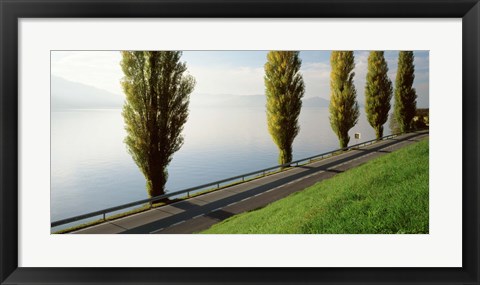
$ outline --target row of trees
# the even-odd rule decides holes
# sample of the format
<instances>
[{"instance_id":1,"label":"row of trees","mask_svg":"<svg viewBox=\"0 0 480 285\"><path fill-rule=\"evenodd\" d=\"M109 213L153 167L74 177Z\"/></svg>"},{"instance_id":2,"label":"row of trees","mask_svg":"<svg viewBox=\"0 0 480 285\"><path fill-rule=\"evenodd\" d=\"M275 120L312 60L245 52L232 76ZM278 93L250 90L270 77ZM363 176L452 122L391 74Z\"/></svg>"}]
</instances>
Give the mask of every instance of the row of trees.
<instances>
[{"instance_id":1,"label":"row of trees","mask_svg":"<svg viewBox=\"0 0 480 285\"><path fill-rule=\"evenodd\" d=\"M279 149L279 163L284 164L292 161L292 144L299 131L298 121L305 89L303 79L300 73L301 62L298 51L270 51L267 56L267 61L265 65L265 80L267 103L267 114L268 128L273 140ZM359 107L356 97L356 89L354 83L354 72L355 64L353 51L332 51L330 59L331 66L330 83L330 122L332 129L338 137L341 148L347 147L350 139L348 131L355 126L359 117ZM383 126L388 119L393 93L392 83L388 77L388 68L383 51L373 51L369 53L365 93L365 106L368 122L374 128L377 140L383 136ZM414 76L413 51L400 51L395 86L395 102L394 117L401 131L406 132L412 130L416 107L416 92L413 86Z\"/></svg>"},{"instance_id":2,"label":"row of trees","mask_svg":"<svg viewBox=\"0 0 480 285\"><path fill-rule=\"evenodd\" d=\"M180 149L183 143L182 131L188 117L189 98L195 86L195 80L192 76L184 74L188 67L180 61L182 53L178 51L123 51L121 65L124 75L121 82L126 98L122 113L127 133L125 140L128 151L146 179L146 187L150 198L164 194L168 175L167 167L176 151ZM298 119L300 114L305 87L303 79L300 73L301 62L298 51L270 51L265 66L266 107L268 130L279 150L279 163L284 164L292 161L292 144L299 131ZM331 127L337 135L342 148L348 145L349 140L348 131L358 122L359 112L354 83L354 55L352 51L333 51L331 55L330 100L330 119ZM388 68L382 51L373 51L369 55L367 81L365 89L367 118L379 139L383 133L383 126L387 120L392 96L392 85L387 76ZM402 132L410 131L416 107L416 93L412 86L414 78L413 52L403 50L400 54L395 89L395 116Z\"/></svg>"}]
</instances>

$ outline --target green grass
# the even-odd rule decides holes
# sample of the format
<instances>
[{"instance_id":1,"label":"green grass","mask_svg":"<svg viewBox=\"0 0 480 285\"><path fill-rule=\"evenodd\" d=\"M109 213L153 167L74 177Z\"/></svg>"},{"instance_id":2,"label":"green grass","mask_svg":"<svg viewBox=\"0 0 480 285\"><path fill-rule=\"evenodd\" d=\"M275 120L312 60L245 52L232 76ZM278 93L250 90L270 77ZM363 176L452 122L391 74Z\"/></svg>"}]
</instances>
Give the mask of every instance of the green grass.
<instances>
[{"instance_id":1,"label":"green grass","mask_svg":"<svg viewBox=\"0 0 480 285\"><path fill-rule=\"evenodd\" d=\"M261 209L237 215L211 227L201 233L246 234L284 234L288 233L297 234L392 234L403 233L414 234L421 233L426 234L429 230L429 193L428 188L429 174L429 143L427 138L419 142L373 160L369 162L316 184L300 192L295 193L286 198L275 202Z\"/></svg>"}]
</instances>

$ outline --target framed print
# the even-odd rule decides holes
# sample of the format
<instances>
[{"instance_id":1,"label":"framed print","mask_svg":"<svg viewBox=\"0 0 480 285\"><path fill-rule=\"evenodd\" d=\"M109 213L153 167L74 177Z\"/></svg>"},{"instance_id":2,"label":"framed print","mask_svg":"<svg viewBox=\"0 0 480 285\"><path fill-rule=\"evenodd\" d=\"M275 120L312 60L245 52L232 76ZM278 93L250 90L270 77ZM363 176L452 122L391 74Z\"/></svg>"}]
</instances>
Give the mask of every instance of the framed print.
<instances>
[{"instance_id":1,"label":"framed print","mask_svg":"<svg viewBox=\"0 0 480 285\"><path fill-rule=\"evenodd\" d=\"M348 284L371 283L412 284L422 283L479 284L478 155L479 1L277 1L143 1L37 1L1 1L1 212L1 284L52 283L239 283Z\"/></svg>"}]
</instances>

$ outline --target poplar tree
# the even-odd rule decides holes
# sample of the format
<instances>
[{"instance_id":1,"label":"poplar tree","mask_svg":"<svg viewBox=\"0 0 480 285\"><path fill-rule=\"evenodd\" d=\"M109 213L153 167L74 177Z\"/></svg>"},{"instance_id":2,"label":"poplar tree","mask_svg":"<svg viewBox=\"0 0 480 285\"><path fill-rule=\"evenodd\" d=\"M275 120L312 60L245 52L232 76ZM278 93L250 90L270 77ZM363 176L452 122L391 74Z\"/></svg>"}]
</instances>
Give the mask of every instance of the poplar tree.
<instances>
[{"instance_id":1,"label":"poplar tree","mask_svg":"<svg viewBox=\"0 0 480 285\"><path fill-rule=\"evenodd\" d=\"M180 149L183 143L182 130L188 116L189 97L194 88L195 81L192 76L184 74L187 68L185 63L180 62L182 53L178 51L122 51L121 66L124 76L121 82L126 98L122 113L127 134L125 141L129 153L145 177L148 196L153 197L165 194L165 185L168 178L167 167L171 160L174 153Z\"/></svg>"},{"instance_id":2,"label":"poplar tree","mask_svg":"<svg viewBox=\"0 0 480 285\"><path fill-rule=\"evenodd\" d=\"M413 87L414 77L415 79L414 70L414 56L413 51L399 51L398 66L395 84L395 103L394 112L396 120L401 132L407 132L413 130L413 119L416 113L416 97L417 99L416 91Z\"/></svg>"},{"instance_id":3,"label":"poplar tree","mask_svg":"<svg viewBox=\"0 0 480 285\"><path fill-rule=\"evenodd\" d=\"M383 126L387 121L391 105L390 103L393 93L392 84L387 74L388 70L387 62L385 60L383 51L371 51L368 60L368 70L366 78L365 93L365 97L366 103L365 107L368 121L375 131L377 140L383 136Z\"/></svg>"},{"instance_id":4,"label":"poplar tree","mask_svg":"<svg viewBox=\"0 0 480 285\"><path fill-rule=\"evenodd\" d=\"M266 107L268 130L274 142L277 146L279 150L279 164L284 164L292 161L292 144L299 131L299 127L298 120L302 104L301 100L304 94L304 85L303 78L299 71L301 66L301 62L298 51L270 51L267 55L267 61L265 65L265 75L264 79L266 88Z\"/></svg>"},{"instance_id":5,"label":"poplar tree","mask_svg":"<svg viewBox=\"0 0 480 285\"><path fill-rule=\"evenodd\" d=\"M359 115L359 107L356 98L356 91L353 79L355 74L353 70L355 66L353 51L332 51L330 59L331 66L330 85L331 92L329 109L330 113L330 123L333 130L339 139L339 143L341 148L347 147L350 138L347 132L357 123Z\"/></svg>"}]
</instances>

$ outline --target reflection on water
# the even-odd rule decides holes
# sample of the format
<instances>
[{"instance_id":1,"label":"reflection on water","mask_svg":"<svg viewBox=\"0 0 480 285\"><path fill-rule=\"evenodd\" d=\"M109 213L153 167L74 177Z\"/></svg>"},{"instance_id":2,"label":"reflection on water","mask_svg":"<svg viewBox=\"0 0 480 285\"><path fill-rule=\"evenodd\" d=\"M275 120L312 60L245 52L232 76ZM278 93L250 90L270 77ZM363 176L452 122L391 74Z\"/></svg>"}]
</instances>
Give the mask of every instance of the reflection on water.
<instances>
[{"instance_id":1,"label":"reflection on water","mask_svg":"<svg viewBox=\"0 0 480 285\"><path fill-rule=\"evenodd\" d=\"M146 198L145 180L130 156L123 141L126 135L120 110L71 110L59 112L52 112L51 132L51 217L53 221L133 201ZM190 111L189 119L184 129L185 142L182 148L177 152L169 166L169 176L167 184L167 191L175 191L272 166L277 164L277 150L268 133L264 108L197 108ZM302 109L300 120L301 130L293 145L293 160L333 150L338 148L337 138L331 130L328 118L328 108L306 108ZM350 144L356 144L353 133L358 132L362 133L362 139L357 142L373 139L375 135L362 113L359 122L350 132L351 139ZM386 122L384 135L391 134Z\"/></svg>"}]
</instances>

